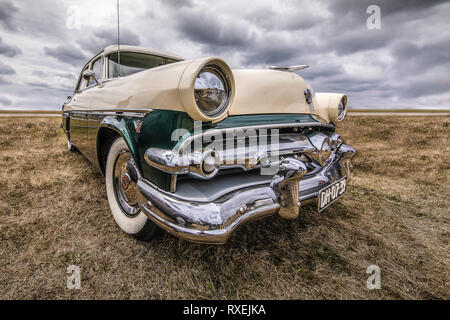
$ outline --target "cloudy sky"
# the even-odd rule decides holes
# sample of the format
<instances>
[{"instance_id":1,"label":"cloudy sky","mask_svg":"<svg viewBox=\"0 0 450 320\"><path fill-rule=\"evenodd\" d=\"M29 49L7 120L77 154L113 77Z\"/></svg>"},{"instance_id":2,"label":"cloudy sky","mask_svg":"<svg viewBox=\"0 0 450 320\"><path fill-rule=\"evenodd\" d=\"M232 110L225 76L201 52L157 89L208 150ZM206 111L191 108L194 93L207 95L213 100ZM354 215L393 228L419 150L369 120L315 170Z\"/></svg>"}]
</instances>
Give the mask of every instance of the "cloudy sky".
<instances>
[{"instance_id":1,"label":"cloudy sky","mask_svg":"<svg viewBox=\"0 0 450 320\"><path fill-rule=\"evenodd\" d=\"M121 44L139 45L172 52L187 58L212 55L222 57L234 68L265 68L271 65L309 64L311 68L298 72L318 91L345 92L349 95L350 105L355 108L389 107L450 107L450 1L382 1L372 0L314 1L288 0L229 0L225 1L205 0L173 1L165 0L121 0ZM71 95L77 76L85 62L106 46L116 42L116 0L76 1L46 0L0 0L0 109L59 109L67 95ZM374 23L367 10L371 4L380 6L381 29L368 28L367 21Z\"/></svg>"}]
</instances>

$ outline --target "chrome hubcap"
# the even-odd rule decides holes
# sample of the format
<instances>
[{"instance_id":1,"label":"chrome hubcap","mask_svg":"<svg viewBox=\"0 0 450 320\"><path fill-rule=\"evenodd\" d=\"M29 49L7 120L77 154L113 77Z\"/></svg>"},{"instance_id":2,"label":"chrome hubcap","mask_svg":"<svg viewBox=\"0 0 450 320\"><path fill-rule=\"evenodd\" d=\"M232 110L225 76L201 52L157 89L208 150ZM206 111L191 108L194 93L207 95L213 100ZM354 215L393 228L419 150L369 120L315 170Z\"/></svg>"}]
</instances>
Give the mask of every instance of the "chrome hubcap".
<instances>
[{"instance_id":1,"label":"chrome hubcap","mask_svg":"<svg viewBox=\"0 0 450 320\"><path fill-rule=\"evenodd\" d=\"M140 212L137 199L137 171L136 166L130 152L124 150L117 158L115 163L113 181L116 197L124 214L131 217L135 216Z\"/></svg>"}]
</instances>

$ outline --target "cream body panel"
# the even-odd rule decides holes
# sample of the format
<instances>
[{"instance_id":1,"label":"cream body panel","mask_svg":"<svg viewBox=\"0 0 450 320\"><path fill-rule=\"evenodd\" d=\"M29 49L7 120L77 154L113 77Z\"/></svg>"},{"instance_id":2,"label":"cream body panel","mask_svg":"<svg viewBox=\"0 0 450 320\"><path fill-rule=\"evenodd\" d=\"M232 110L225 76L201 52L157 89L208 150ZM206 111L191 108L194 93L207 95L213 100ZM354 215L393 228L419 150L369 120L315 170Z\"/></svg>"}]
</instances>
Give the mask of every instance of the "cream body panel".
<instances>
[{"instance_id":1,"label":"cream body panel","mask_svg":"<svg viewBox=\"0 0 450 320\"><path fill-rule=\"evenodd\" d=\"M196 120L209 121L219 121L230 115L273 114L311 114L319 121L327 123L334 120L330 116L336 108L343 95L330 93L316 93L311 105L306 103L304 90L310 86L302 77L295 73L275 70L261 69L230 70L226 64L221 59L209 57L178 62L161 66L119 78L109 79L100 84L84 90L75 94L73 99L65 106L64 110L89 110L140 109L159 109L186 112ZM218 64L224 69L229 78L231 89L230 105L227 111L216 118L207 118L198 112L193 94L193 87L196 76L202 67L208 63Z\"/></svg>"},{"instance_id":2,"label":"cream body panel","mask_svg":"<svg viewBox=\"0 0 450 320\"><path fill-rule=\"evenodd\" d=\"M84 101L89 100L89 109L102 110L110 110L115 108L122 109L162 109L180 111L184 111L178 88L180 79L184 71L191 61L184 61L176 63L170 64L142 71L137 73L122 77L108 80L99 85L84 90L75 96L84 96Z\"/></svg>"},{"instance_id":3,"label":"cream body panel","mask_svg":"<svg viewBox=\"0 0 450 320\"><path fill-rule=\"evenodd\" d=\"M260 114L287 113L302 113L310 114L312 110L311 106L305 101L304 90L308 87L303 78L294 73L274 70L249 70L233 70L235 81L236 91L234 101L229 110L229 115Z\"/></svg>"},{"instance_id":4,"label":"cream body panel","mask_svg":"<svg viewBox=\"0 0 450 320\"><path fill-rule=\"evenodd\" d=\"M318 107L316 111L316 116L320 117L319 118L315 120L322 120L328 122L330 121L329 117L329 113L328 111L330 103L331 98L331 94L327 93L320 93L316 92L315 95L315 102Z\"/></svg>"},{"instance_id":5,"label":"cream body panel","mask_svg":"<svg viewBox=\"0 0 450 320\"><path fill-rule=\"evenodd\" d=\"M337 117L337 112L339 104L343 98L344 100L346 110L348 108L347 95L340 93L316 93L315 95L317 103L318 103L319 107L317 115L324 119L326 119L333 122L340 121Z\"/></svg>"},{"instance_id":6,"label":"cream body panel","mask_svg":"<svg viewBox=\"0 0 450 320\"><path fill-rule=\"evenodd\" d=\"M89 107L89 95L86 94L86 89L75 94L68 104L67 102L64 106L64 111L70 111L74 110L83 111L88 111Z\"/></svg>"}]
</instances>

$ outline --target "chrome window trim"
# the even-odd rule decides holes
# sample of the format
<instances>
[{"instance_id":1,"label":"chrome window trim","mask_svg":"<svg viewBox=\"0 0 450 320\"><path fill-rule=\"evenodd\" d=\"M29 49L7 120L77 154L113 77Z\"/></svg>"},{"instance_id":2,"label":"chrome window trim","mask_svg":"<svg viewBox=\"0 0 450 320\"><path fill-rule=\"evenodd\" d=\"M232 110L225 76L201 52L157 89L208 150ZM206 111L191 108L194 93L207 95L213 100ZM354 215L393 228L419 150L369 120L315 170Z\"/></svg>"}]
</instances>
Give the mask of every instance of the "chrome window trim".
<instances>
[{"instance_id":1,"label":"chrome window trim","mask_svg":"<svg viewBox=\"0 0 450 320\"><path fill-rule=\"evenodd\" d=\"M89 69L93 71L94 71L93 69L94 63L100 60L102 64L102 72L101 79L96 79L97 81L95 85L89 86L89 82L87 82L86 88L82 90L84 90L95 87L99 85L103 82L104 74L104 61L103 56L99 56L92 60L90 63Z\"/></svg>"},{"instance_id":2,"label":"chrome window trim","mask_svg":"<svg viewBox=\"0 0 450 320\"><path fill-rule=\"evenodd\" d=\"M92 58L89 62L84 65L79 75L72 97L76 94L88 89L95 87L103 83L105 78L105 61L104 57L102 53L100 53ZM87 84L88 84L86 81L86 87L84 88L79 90L77 89L82 78L82 74L84 70L88 69L92 70L92 66L93 62L99 60L97 59L101 58L103 63L102 72L102 79L97 79L98 83L92 86L88 87Z\"/></svg>"},{"instance_id":3,"label":"chrome window trim","mask_svg":"<svg viewBox=\"0 0 450 320\"><path fill-rule=\"evenodd\" d=\"M100 114L111 115L115 116L120 115L138 117L144 117L148 114L154 111L153 109L89 109L85 110L70 110L65 112L70 113L81 113Z\"/></svg>"}]
</instances>

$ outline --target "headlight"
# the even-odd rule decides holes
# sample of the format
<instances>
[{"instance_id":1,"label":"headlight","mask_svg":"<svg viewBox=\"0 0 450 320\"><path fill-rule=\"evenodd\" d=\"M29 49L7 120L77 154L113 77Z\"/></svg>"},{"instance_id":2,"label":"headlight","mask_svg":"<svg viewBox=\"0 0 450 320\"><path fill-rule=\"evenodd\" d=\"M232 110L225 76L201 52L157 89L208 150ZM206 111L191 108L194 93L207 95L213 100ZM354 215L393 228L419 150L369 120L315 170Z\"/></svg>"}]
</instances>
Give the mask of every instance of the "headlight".
<instances>
[{"instance_id":1,"label":"headlight","mask_svg":"<svg viewBox=\"0 0 450 320\"><path fill-rule=\"evenodd\" d=\"M194 88L195 101L201 112L205 115L211 117L221 114L228 105L230 96L230 87L226 77L220 68L214 65L206 65L199 73L195 81Z\"/></svg>"},{"instance_id":2,"label":"headlight","mask_svg":"<svg viewBox=\"0 0 450 320\"><path fill-rule=\"evenodd\" d=\"M217 122L226 118L228 114L227 112L231 106L233 102L235 91L235 85L233 73L229 66L223 60L213 57L195 59L185 63L187 64L179 80L178 85L179 95L181 99L182 108L193 120L205 122Z\"/></svg>"}]
</instances>

